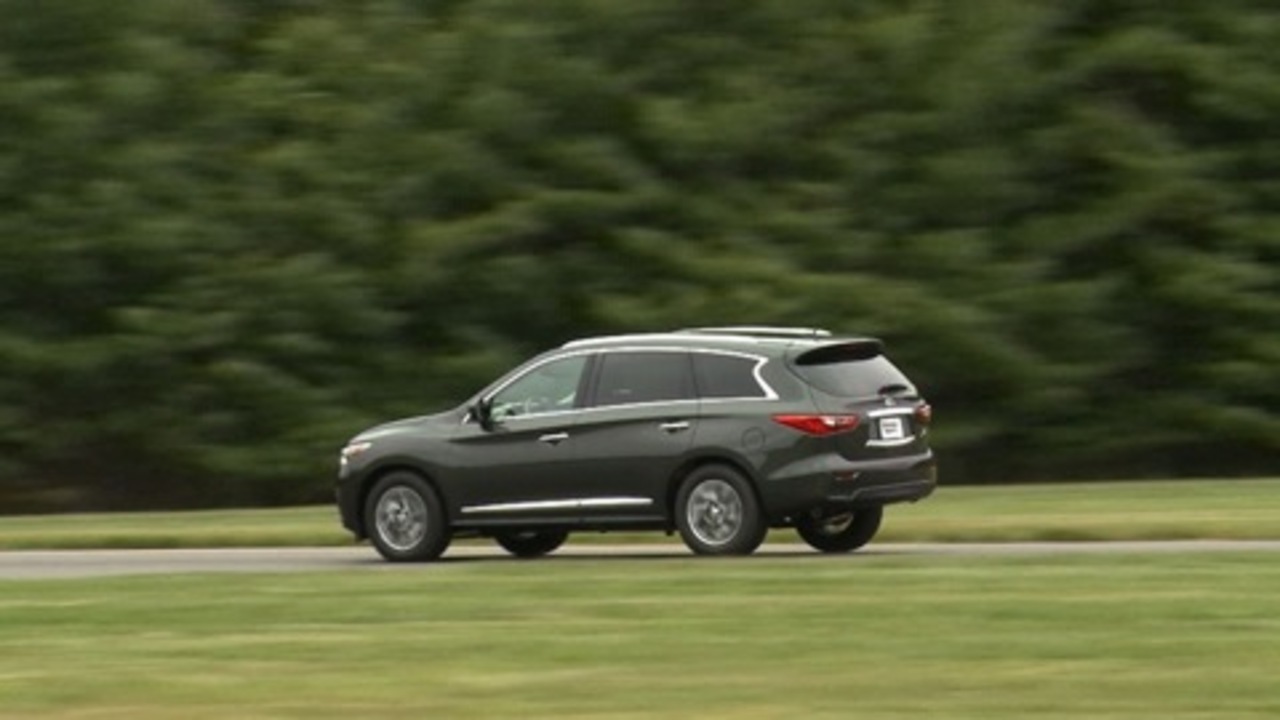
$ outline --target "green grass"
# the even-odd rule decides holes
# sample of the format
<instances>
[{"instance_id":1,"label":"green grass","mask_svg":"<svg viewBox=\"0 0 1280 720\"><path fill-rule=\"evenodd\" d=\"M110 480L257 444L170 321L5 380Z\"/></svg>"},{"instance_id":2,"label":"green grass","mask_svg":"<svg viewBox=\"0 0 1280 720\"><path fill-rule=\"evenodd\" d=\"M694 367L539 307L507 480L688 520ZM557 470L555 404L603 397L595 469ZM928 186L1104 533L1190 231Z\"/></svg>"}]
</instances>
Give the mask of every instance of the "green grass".
<instances>
[{"instance_id":1,"label":"green grass","mask_svg":"<svg viewBox=\"0 0 1280 720\"><path fill-rule=\"evenodd\" d=\"M351 536L341 529L335 507L330 506L296 508L139 513L72 514L0 517L0 549L69 548L152 548L207 547L296 546L351 544Z\"/></svg>"},{"instance_id":2,"label":"green grass","mask_svg":"<svg viewBox=\"0 0 1280 720\"><path fill-rule=\"evenodd\" d=\"M1216 554L1010 557L763 557L734 560L643 559L447 562L388 573L383 566L321 574L186 576L0 583L0 718L304 718L397 717L498 718L922 718L1126 718L1194 719L1273 718L1280 715L1280 624L1274 599L1280 595L1280 564L1270 552Z\"/></svg>"},{"instance_id":3,"label":"green grass","mask_svg":"<svg viewBox=\"0 0 1280 720\"><path fill-rule=\"evenodd\" d=\"M1190 539L1280 539L1280 479L1089 483L947 488L916 505L889 509L881 541L1086 541Z\"/></svg>"},{"instance_id":4,"label":"green grass","mask_svg":"<svg viewBox=\"0 0 1280 720\"><path fill-rule=\"evenodd\" d=\"M982 541L1172 539L1206 538L1249 539L1280 537L1280 479L1065 484L942 488L932 497L915 505L893 506L888 512L880 541ZM337 545L350 543L350 537L340 529L334 508L325 506L290 509L0 517L0 549L45 548ZM575 542L603 539L611 542L664 541L662 534L635 535L582 535ZM794 538L790 532L781 532L777 538Z\"/></svg>"}]
</instances>

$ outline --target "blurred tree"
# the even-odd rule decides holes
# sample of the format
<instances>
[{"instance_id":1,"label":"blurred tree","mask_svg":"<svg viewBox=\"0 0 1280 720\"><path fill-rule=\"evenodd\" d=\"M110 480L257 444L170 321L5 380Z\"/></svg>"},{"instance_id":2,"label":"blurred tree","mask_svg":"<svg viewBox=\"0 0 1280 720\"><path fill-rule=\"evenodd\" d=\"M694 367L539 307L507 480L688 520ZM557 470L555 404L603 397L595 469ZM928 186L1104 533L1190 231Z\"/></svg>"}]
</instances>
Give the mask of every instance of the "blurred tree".
<instances>
[{"instance_id":1,"label":"blurred tree","mask_svg":"<svg viewBox=\"0 0 1280 720\"><path fill-rule=\"evenodd\" d=\"M332 454L347 436L376 419L424 411L458 400L528 353L582 334L722 323L795 323L882 336L939 408L938 440L947 481L1275 472L1280 465L1280 142L1273 119L1280 116L1280 15L1264 0L1129 2L844 3L837 0L763 0L757 3L581 0L330 1L154 0L0 1L0 256L0 509L283 503L327 498Z\"/></svg>"}]
</instances>

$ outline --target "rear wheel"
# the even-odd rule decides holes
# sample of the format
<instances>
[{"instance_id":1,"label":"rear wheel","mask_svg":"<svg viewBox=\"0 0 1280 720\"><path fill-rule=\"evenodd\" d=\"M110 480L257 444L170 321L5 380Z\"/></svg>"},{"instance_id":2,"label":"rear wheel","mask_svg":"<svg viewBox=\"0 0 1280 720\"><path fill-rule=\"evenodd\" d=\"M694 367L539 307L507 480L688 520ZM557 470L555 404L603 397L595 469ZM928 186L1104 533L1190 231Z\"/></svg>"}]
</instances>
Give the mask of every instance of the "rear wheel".
<instances>
[{"instance_id":1,"label":"rear wheel","mask_svg":"<svg viewBox=\"0 0 1280 720\"><path fill-rule=\"evenodd\" d=\"M883 507L869 507L855 510L815 516L811 515L803 516L796 524L797 532L804 541L817 550L827 553L839 553L852 551L868 543L878 531L883 515Z\"/></svg>"},{"instance_id":2,"label":"rear wheel","mask_svg":"<svg viewBox=\"0 0 1280 720\"><path fill-rule=\"evenodd\" d=\"M433 488L421 477L412 472L392 472L380 480L369 494L365 511L365 526L376 549L386 560L399 562L432 560L438 558L448 546L451 538L442 503Z\"/></svg>"},{"instance_id":3,"label":"rear wheel","mask_svg":"<svg viewBox=\"0 0 1280 720\"><path fill-rule=\"evenodd\" d=\"M534 558L553 552L565 542L569 533L561 530L525 530L508 532L496 534L494 540L503 548L513 555L520 558Z\"/></svg>"},{"instance_id":4,"label":"rear wheel","mask_svg":"<svg viewBox=\"0 0 1280 720\"><path fill-rule=\"evenodd\" d=\"M686 545L695 553L706 555L746 555L754 551L762 542L768 530L754 492L747 479L737 471L724 465L708 465L696 469L685 479L677 496L675 511L677 527Z\"/></svg>"}]
</instances>

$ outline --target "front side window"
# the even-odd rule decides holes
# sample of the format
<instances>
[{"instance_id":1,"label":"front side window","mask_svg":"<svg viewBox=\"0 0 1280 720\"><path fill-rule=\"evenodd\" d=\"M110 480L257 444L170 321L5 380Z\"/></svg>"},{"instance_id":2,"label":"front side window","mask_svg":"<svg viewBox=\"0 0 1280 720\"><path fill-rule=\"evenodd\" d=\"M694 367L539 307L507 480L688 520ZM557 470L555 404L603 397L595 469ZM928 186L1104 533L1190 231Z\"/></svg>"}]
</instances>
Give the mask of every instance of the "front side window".
<instances>
[{"instance_id":1,"label":"front side window","mask_svg":"<svg viewBox=\"0 0 1280 720\"><path fill-rule=\"evenodd\" d=\"M587 356L575 356L550 361L530 371L501 390L492 397L492 417L496 420L552 412L571 410L576 406L578 389L587 360Z\"/></svg>"},{"instance_id":2,"label":"front side window","mask_svg":"<svg viewBox=\"0 0 1280 720\"><path fill-rule=\"evenodd\" d=\"M602 358L595 396L595 406L610 406L691 399L693 395L693 383L691 362L688 354L683 352L617 352L605 354Z\"/></svg>"},{"instance_id":3,"label":"front side window","mask_svg":"<svg viewBox=\"0 0 1280 720\"><path fill-rule=\"evenodd\" d=\"M705 353L698 353L693 356L699 397L711 399L727 399L764 398L768 395L756 379L755 372L759 360L751 358Z\"/></svg>"}]
</instances>

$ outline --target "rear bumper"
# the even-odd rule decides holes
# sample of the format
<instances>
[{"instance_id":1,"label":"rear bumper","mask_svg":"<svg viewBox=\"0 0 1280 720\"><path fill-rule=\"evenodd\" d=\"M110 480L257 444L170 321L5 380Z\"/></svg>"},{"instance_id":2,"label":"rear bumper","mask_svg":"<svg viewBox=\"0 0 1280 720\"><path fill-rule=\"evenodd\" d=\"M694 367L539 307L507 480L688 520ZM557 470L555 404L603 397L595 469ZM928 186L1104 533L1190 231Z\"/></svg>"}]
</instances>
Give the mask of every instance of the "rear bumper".
<instances>
[{"instance_id":1,"label":"rear bumper","mask_svg":"<svg viewBox=\"0 0 1280 720\"><path fill-rule=\"evenodd\" d=\"M854 508L917 501L930 495L937 487L937 462L931 450L920 454L891 459L862 462L849 462L839 458L821 458L797 468L789 468L764 479L760 484L761 495L767 513L773 522L778 522L796 514L818 507L829 508Z\"/></svg>"},{"instance_id":2,"label":"rear bumper","mask_svg":"<svg viewBox=\"0 0 1280 720\"><path fill-rule=\"evenodd\" d=\"M936 487L936 480L910 480L896 482L855 490L850 495L832 494L827 497L827 505L856 507L873 505L877 506L903 502L914 502L929 496Z\"/></svg>"}]
</instances>

